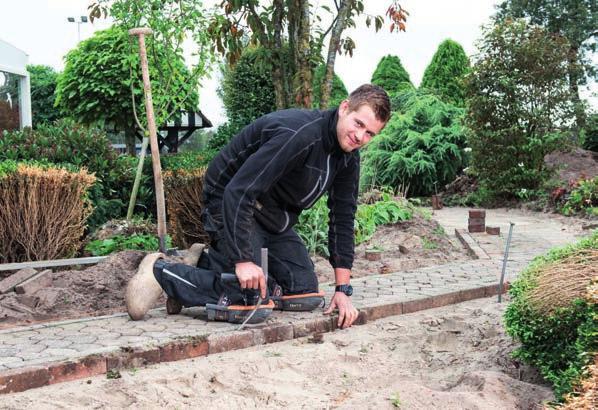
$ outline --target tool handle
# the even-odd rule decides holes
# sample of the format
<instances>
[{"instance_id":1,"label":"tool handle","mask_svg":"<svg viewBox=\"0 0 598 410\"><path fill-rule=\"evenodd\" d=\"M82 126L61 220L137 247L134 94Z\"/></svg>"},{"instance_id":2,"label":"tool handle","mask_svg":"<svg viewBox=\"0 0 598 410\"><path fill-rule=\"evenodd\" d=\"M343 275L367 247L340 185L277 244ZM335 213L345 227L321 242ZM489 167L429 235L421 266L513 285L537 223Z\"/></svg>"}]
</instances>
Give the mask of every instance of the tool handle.
<instances>
[{"instance_id":1,"label":"tool handle","mask_svg":"<svg viewBox=\"0 0 598 410\"><path fill-rule=\"evenodd\" d=\"M236 274L232 273L222 273L221 276L221 281L224 283L237 283L238 285L238 280Z\"/></svg>"}]
</instances>

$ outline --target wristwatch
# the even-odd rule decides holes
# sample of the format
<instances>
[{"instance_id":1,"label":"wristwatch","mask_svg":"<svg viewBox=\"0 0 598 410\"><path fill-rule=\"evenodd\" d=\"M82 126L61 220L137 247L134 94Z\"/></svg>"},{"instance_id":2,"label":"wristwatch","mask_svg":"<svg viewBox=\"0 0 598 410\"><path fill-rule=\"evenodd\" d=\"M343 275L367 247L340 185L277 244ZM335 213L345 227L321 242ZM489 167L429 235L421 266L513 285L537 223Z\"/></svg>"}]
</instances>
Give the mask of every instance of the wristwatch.
<instances>
[{"instance_id":1,"label":"wristwatch","mask_svg":"<svg viewBox=\"0 0 598 410\"><path fill-rule=\"evenodd\" d=\"M335 288L335 292L341 292L343 293L347 296L351 296L353 293L353 287L349 284L344 284L342 285L337 285Z\"/></svg>"}]
</instances>

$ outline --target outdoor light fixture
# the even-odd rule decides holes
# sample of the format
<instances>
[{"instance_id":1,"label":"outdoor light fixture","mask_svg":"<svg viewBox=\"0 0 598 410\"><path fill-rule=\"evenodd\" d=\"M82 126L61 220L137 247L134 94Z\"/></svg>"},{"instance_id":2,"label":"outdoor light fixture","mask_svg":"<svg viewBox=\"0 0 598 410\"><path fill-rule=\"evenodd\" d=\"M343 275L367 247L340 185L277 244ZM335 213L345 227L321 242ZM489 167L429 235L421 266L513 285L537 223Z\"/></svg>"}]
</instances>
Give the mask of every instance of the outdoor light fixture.
<instances>
[{"instance_id":1,"label":"outdoor light fixture","mask_svg":"<svg viewBox=\"0 0 598 410\"><path fill-rule=\"evenodd\" d=\"M78 21L74 18L76 17L67 17L67 21L71 23L77 23L78 31L78 42L80 42L80 28L81 24L86 23L88 23L88 17L86 16L80 16Z\"/></svg>"}]
</instances>

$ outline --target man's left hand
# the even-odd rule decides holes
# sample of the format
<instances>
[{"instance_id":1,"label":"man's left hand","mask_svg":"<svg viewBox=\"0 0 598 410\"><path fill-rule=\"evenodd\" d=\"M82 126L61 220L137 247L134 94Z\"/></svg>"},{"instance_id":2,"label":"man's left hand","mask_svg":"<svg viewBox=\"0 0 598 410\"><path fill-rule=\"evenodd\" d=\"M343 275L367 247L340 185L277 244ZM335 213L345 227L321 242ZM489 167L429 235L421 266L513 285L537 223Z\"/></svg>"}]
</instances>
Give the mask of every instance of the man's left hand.
<instances>
[{"instance_id":1,"label":"man's left hand","mask_svg":"<svg viewBox=\"0 0 598 410\"><path fill-rule=\"evenodd\" d=\"M358 316L358 311L353 305L351 300L349 296L342 292L335 292L333 297L328 308L323 314L331 314L336 307L339 313L338 323L338 327L344 329L350 327L354 323Z\"/></svg>"}]
</instances>

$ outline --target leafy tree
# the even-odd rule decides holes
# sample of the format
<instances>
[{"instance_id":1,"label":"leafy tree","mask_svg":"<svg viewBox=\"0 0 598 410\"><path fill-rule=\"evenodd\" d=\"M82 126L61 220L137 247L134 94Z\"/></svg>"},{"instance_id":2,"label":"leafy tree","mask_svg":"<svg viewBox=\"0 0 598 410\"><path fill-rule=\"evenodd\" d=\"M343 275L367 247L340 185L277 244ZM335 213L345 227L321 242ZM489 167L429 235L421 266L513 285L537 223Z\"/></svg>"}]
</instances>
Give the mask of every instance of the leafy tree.
<instances>
[{"instance_id":1,"label":"leafy tree","mask_svg":"<svg viewBox=\"0 0 598 410\"><path fill-rule=\"evenodd\" d=\"M372 76L371 81L372 83L385 89L390 94L394 94L413 87L409 77L409 75L401 63L400 58L392 55L387 55L382 58L378 64Z\"/></svg>"},{"instance_id":2,"label":"leafy tree","mask_svg":"<svg viewBox=\"0 0 598 410\"><path fill-rule=\"evenodd\" d=\"M452 40L448 39L440 44L430 63L426 69L421 83L419 88L428 89L440 96L445 101L463 107L465 102L465 94L463 80L470 67L469 60L460 44Z\"/></svg>"},{"instance_id":3,"label":"leafy tree","mask_svg":"<svg viewBox=\"0 0 598 410\"><path fill-rule=\"evenodd\" d=\"M559 34L567 38L569 45L568 59L569 63L568 76L569 84L576 107L576 120L578 128L582 129L585 124L585 115L579 94L579 86L585 83L590 78L596 79L597 72L596 65L592 63L592 56L596 50L596 41L598 37L597 25L598 19L598 3L594 0L505 0L498 6L497 21L502 21L508 18L528 18L531 24L540 25L550 32Z\"/></svg>"},{"instance_id":4,"label":"leafy tree","mask_svg":"<svg viewBox=\"0 0 598 410\"><path fill-rule=\"evenodd\" d=\"M65 57L66 63L64 72L59 76L56 92L56 103L65 115L69 115L85 124L111 125L116 129L125 131L129 152L134 154L135 132L135 111L143 124L146 112L135 107L143 107L143 89L137 49L137 45L123 29L116 26L109 29L96 32L93 37L79 43L78 47L70 51ZM196 83L186 81L188 71L181 56L174 58L172 53L167 53L160 44L148 38L148 58L152 56L149 66L157 124L161 124L175 112L185 109L194 109L197 105ZM168 79L162 78L161 73L172 73Z\"/></svg>"},{"instance_id":5,"label":"leafy tree","mask_svg":"<svg viewBox=\"0 0 598 410\"><path fill-rule=\"evenodd\" d=\"M284 108L293 105L308 107L312 106L312 74L322 54L325 39L330 34L326 63L327 67L324 85L324 95L322 107L326 107L333 76L335 58L336 52L352 53L356 43L349 37L341 38L344 28L356 26L355 19L364 13L364 2L360 0L342 0L334 2L334 10L326 4L311 6L308 0L274 0L263 5L253 0L239 1L226 0L221 3L224 13L214 13L209 31L215 44L215 49L224 54L229 62L234 62L241 54L246 45L247 36L251 43L259 44L269 51L272 64L272 75L275 93L276 108ZM406 14L396 0L391 3L387 13L392 22L391 31L405 29ZM317 22L321 21L319 15L328 11L332 17L332 23L327 28L321 27L319 23L313 24L312 16L316 16ZM383 16L368 16L365 23L369 26L374 22L376 30L380 29L385 21ZM281 52L284 42L288 42L290 50L290 68L285 71L284 56ZM293 79L293 87L285 87L284 83L287 78ZM285 37L284 28L288 31Z\"/></svg>"},{"instance_id":6,"label":"leafy tree","mask_svg":"<svg viewBox=\"0 0 598 410\"><path fill-rule=\"evenodd\" d=\"M60 117L59 110L54 107L56 83L58 75L52 67L41 65L28 65L27 69L30 75L31 98L32 118L32 125L34 129L41 123L53 122Z\"/></svg>"},{"instance_id":7,"label":"leafy tree","mask_svg":"<svg viewBox=\"0 0 598 410\"><path fill-rule=\"evenodd\" d=\"M234 67L222 66L223 81L219 92L229 121L239 129L259 117L276 109L273 82L271 75L271 62L268 58L268 52L261 47L251 47L244 52Z\"/></svg>"},{"instance_id":8,"label":"leafy tree","mask_svg":"<svg viewBox=\"0 0 598 410\"><path fill-rule=\"evenodd\" d=\"M521 189L534 189L542 183L547 174L544 162L545 155L562 146L565 140L565 133L573 118L573 106L567 80L569 65L568 55L569 45L564 37L548 33L538 26L529 25L523 20L507 20L502 24L487 28L479 45L479 54L467 80L468 110L466 121L470 130L469 141L472 151L472 164L479 177L481 184L495 194L511 196Z\"/></svg>"},{"instance_id":9,"label":"leafy tree","mask_svg":"<svg viewBox=\"0 0 598 410\"><path fill-rule=\"evenodd\" d=\"M348 92L343 82L339 76L335 74L333 80L330 94L329 101L325 106L337 107L342 101L348 97ZM313 90L313 94L314 98L313 103L313 108L321 107L322 89L325 81L326 67L323 63L314 71Z\"/></svg>"},{"instance_id":10,"label":"leafy tree","mask_svg":"<svg viewBox=\"0 0 598 410\"><path fill-rule=\"evenodd\" d=\"M462 170L466 159L463 150L465 143L465 137L461 121L463 110L440 100L437 96L422 93L412 90L402 92L400 110L395 112L382 132L372 140L363 153L361 186L365 189L382 186L386 186L406 192L411 195L429 195L453 180L458 172Z\"/></svg>"}]
</instances>

